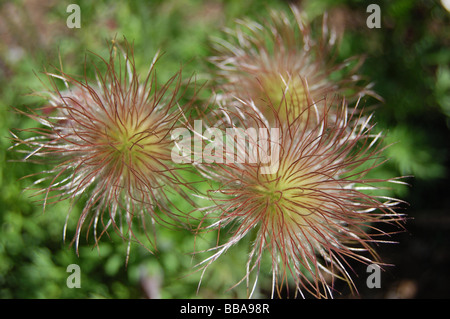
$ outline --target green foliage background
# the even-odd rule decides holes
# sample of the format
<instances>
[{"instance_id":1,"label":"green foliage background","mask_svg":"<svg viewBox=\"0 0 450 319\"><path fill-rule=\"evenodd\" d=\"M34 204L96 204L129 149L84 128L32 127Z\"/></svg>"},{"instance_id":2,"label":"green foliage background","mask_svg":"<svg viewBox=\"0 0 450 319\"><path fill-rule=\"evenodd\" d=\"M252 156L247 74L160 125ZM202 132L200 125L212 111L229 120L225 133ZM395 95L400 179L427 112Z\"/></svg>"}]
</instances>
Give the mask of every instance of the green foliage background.
<instances>
[{"instance_id":1,"label":"green foliage background","mask_svg":"<svg viewBox=\"0 0 450 319\"><path fill-rule=\"evenodd\" d=\"M209 38L220 35L221 27L232 27L235 18L266 16L268 8L288 9L288 1L197 0L104 1L53 1L12 0L0 3L0 283L0 298L142 298L147 296L142 289L143 279L160 281L160 298L237 298L247 296L244 285L227 290L244 275L247 252L244 243L231 250L209 269L197 294L197 286L201 273L191 271L197 260L188 253L193 250L194 238L189 232L158 229L158 251L154 256L138 245L132 245L129 263L125 267L126 245L119 237L104 238L98 251L91 242L82 242L78 257L70 243L76 220L69 223L69 241L62 241L63 228L69 204L64 202L49 207L45 214L24 189L31 182L21 177L40 171L43 167L11 161L21 156L9 150L12 129L34 126L31 121L13 112L12 107L38 106L44 102L26 94L43 89L36 75L50 65L59 65L60 54L65 71L72 74L83 74L85 55L92 51L107 57L108 40L125 37L134 44L137 67L145 73L158 48L164 53L158 65L158 75L162 82L183 66L184 75L196 74L200 81L207 79L205 58L210 54ZM298 1L312 18L326 11L337 26L346 26L345 35L339 51L339 60L361 53L367 57L361 73L374 82L374 90L385 99L385 103L377 105L375 119L378 129L386 133L386 144L395 143L386 151L391 160L376 172L377 176L384 177L411 175L407 180L411 185L394 188L390 194L410 202L407 214L419 221L436 221L433 225L439 225L428 239L420 243L429 251L449 244L449 189L450 67L450 15L438 1L399 0L395 1L319 0ZM382 26L379 30L366 28L366 8L369 3L378 3L382 11ZM416 296L449 296L448 292L430 292L421 278L424 273L419 269L408 276L416 281ZM76 2L81 8L81 29L66 28L67 6ZM69 289L66 285L68 264L78 264L81 268L81 289ZM267 297L271 280L269 270L264 268L258 297ZM209 246L216 239L212 233L194 243L200 248ZM450 265L449 254L444 249L437 270ZM412 230L400 240L411 241L415 234ZM396 246L394 254L409 253ZM450 283L449 275L444 273L443 282ZM382 245L379 249L382 256L385 249ZM384 286L391 287L391 281Z\"/></svg>"}]
</instances>

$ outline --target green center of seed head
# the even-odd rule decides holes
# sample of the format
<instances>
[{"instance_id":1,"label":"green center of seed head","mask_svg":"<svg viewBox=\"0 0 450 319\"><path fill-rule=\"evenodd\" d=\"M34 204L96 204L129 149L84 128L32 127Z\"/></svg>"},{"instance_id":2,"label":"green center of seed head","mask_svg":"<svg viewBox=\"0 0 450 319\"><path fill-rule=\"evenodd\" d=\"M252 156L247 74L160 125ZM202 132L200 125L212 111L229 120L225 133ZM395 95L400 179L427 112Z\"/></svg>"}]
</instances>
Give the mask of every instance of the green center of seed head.
<instances>
[{"instance_id":1,"label":"green center of seed head","mask_svg":"<svg viewBox=\"0 0 450 319\"><path fill-rule=\"evenodd\" d=\"M258 194L261 201L261 206L266 208L266 213L270 216L277 219L281 219L287 222L291 221L295 224L305 224L304 220L312 212L306 207L313 207L320 204L312 195L312 191L308 184L313 183L315 179L305 177L304 179L288 177L287 172L283 171L283 167L280 167L279 174L267 175L267 180L261 182L255 188L256 193Z\"/></svg>"},{"instance_id":2,"label":"green center of seed head","mask_svg":"<svg viewBox=\"0 0 450 319\"><path fill-rule=\"evenodd\" d=\"M283 190L284 186L277 180L270 180L256 187L256 190L267 205L269 213L276 213L276 206L281 204L285 199L283 196Z\"/></svg>"},{"instance_id":3,"label":"green center of seed head","mask_svg":"<svg viewBox=\"0 0 450 319\"><path fill-rule=\"evenodd\" d=\"M138 147L139 147L138 140L135 132L129 129L129 128L127 129L118 130L118 131L114 139L114 144L118 154L123 155L132 155L133 151L133 148Z\"/></svg>"},{"instance_id":4,"label":"green center of seed head","mask_svg":"<svg viewBox=\"0 0 450 319\"><path fill-rule=\"evenodd\" d=\"M159 140L156 135L142 128L136 127L130 123L117 125L109 134L109 143L112 149L113 155L117 160L121 160L128 163L136 164L143 159L145 153L156 151L156 145Z\"/></svg>"},{"instance_id":5,"label":"green center of seed head","mask_svg":"<svg viewBox=\"0 0 450 319\"><path fill-rule=\"evenodd\" d=\"M305 109L308 105L308 97L302 81L300 77L296 76L288 77L279 75L267 76L261 83L262 95L263 95L262 100L269 104L266 108L266 115L269 119L274 117L272 108L277 112L279 117L282 122L287 121L291 121L298 117Z\"/></svg>"}]
</instances>

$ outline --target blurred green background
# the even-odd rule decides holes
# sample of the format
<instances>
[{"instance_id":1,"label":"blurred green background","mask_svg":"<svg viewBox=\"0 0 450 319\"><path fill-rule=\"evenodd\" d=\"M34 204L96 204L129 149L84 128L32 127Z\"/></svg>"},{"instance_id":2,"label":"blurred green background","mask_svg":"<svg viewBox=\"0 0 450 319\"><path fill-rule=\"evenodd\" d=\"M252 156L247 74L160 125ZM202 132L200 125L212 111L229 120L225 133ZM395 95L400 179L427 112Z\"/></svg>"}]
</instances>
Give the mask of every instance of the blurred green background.
<instances>
[{"instance_id":1,"label":"blurred green background","mask_svg":"<svg viewBox=\"0 0 450 319\"><path fill-rule=\"evenodd\" d=\"M188 254L193 250L194 238L187 232L158 229L158 252L154 256L138 245L132 245L129 263L125 267L126 245L119 237L104 238L98 251L90 242L82 241L78 257L70 243L76 220L69 223L68 240L64 244L62 237L68 204L64 202L49 207L43 215L41 207L23 190L31 181L20 177L40 171L43 167L11 161L19 159L21 155L8 151L12 129L34 126L31 121L13 112L11 107L23 108L39 106L44 102L26 94L43 89L36 75L52 64L58 66L60 54L66 73L83 74L85 56L90 50L107 58L109 40L124 37L134 44L137 67L145 73L158 48L165 53L157 66L158 75L162 81L176 72L182 64L185 75L197 74L198 81L204 80L207 67L205 59L210 53L209 40L211 36L220 36L220 28L233 26L235 18L268 16L268 9L288 9L288 1L226 0L96 1L17 0L0 2L0 298L238 298L246 296L245 284L229 290L245 273L246 243L242 243L227 253L206 272L200 290L196 293L200 273L192 273L192 267L199 261ZM396 143L386 151L391 160L376 172L377 176L386 177L414 175L406 180L411 184L393 189L389 195L397 196L409 202L406 212L411 219L406 224L407 231L391 238L400 244L379 246L378 251L384 260L395 265L382 274L382 289L365 289L365 267L354 265L361 298L450 298L450 198L449 194L450 108L450 14L440 1L400 0L396 1L306 0L297 2L313 18L327 11L334 27L345 31L338 58L343 59L359 54L367 56L360 73L374 82L374 90L385 99L385 103L376 105L375 118L377 129L386 132L386 143ZM382 21L380 30L366 27L367 6L370 2L380 4ZM81 29L70 29L66 27L67 5L77 3L81 9ZM81 271L81 289L66 287L68 264L79 264ZM256 297L267 297L270 290L271 274L264 268ZM216 240L213 234L198 239L195 245L207 247ZM343 284L337 298L350 298L349 290ZM375 101L365 100L368 106Z\"/></svg>"}]
</instances>

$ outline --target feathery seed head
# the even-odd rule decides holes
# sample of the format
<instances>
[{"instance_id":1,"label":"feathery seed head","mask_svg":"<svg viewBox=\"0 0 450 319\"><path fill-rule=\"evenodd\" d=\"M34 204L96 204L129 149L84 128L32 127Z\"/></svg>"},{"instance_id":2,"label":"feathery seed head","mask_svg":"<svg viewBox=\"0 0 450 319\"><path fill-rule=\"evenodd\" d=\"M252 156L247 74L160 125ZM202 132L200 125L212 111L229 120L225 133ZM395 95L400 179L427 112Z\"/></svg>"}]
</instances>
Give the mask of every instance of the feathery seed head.
<instances>
[{"instance_id":1,"label":"feathery seed head","mask_svg":"<svg viewBox=\"0 0 450 319\"><path fill-rule=\"evenodd\" d=\"M48 108L39 115L35 110L25 114L44 126L29 130L34 136L24 140L16 137L17 146L26 146L21 151L27 153L25 160L39 159L46 164L54 164L53 168L41 173L47 176L36 181L35 186L47 181L48 185L36 192L44 195L44 209L49 202L68 199L76 203L85 193L88 198L78 222L76 234L74 239L77 247L81 230L85 224L93 226L96 240L111 227L130 240L137 239L132 227L134 219L148 220L169 223L173 219L177 219L176 208L172 206L168 195L171 191L183 195L183 181L179 176L170 155L172 144L170 133L179 123L182 109L179 105L181 81L181 72L176 73L167 83L159 87L157 83L155 65L158 55L154 57L146 78L141 81L136 70L132 48L126 43L126 51L116 44L111 47L109 61L97 56L101 61L101 65L94 65L97 79L95 85L86 78L80 81L62 71L47 74L53 86L46 97L53 107L50 112ZM61 79L67 88L60 91L56 83ZM104 228L100 235L97 234L97 226L100 222ZM87 224L88 216L93 218ZM106 71L99 71L104 66Z\"/></svg>"},{"instance_id":2,"label":"feathery seed head","mask_svg":"<svg viewBox=\"0 0 450 319\"><path fill-rule=\"evenodd\" d=\"M239 20L235 30L226 29L227 39L217 39L215 43L216 54L209 59L217 70L216 83L218 90L218 100L224 100L223 104L229 107L242 107L242 103L237 103L236 99L252 102L266 117L273 126L277 116L281 124L295 120L311 103L316 103L317 107L324 107L323 100L326 95L346 95L347 99L367 94L374 95L367 86L360 86L361 77L356 74L360 61L352 68L348 68L353 62L361 59L355 57L340 63L334 62L337 38L336 34L328 28L326 17L324 17L320 39L314 36L313 27L308 23L303 14L297 7L292 6L292 15L274 11L269 18L261 23L247 20ZM338 80L333 80L330 75L340 73Z\"/></svg>"},{"instance_id":3,"label":"feathery seed head","mask_svg":"<svg viewBox=\"0 0 450 319\"><path fill-rule=\"evenodd\" d=\"M378 136L373 136L368 119L349 114L344 101L340 106L329 105L321 111L319 119L305 116L309 123L301 127L294 123L281 131L278 170L270 174L260 174L258 163L227 163L215 166L205 164L201 168L204 173L221 182L221 186L209 193L214 204L208 211L204 218L214 220L211 229L229 227L232 236L224 243L215 247L216 252L202 263L206 268L245 236L254 236L247 267L247 285L250 273L256 273L255 285L264 254L271 254L274 292L280 293L280 288L290 282L294 284L298 293L308 292L318 297L328 297L333 295L333 283L335 279L342 279L353 285L346 259L353 259L366 263L379 262L371 244L378 242L377 236L384 234L373 225L382 222L397 223L403 218L393 209L400 201L368 193L364 190L370 189L375 192L379 184L385 182L395 182L395 178L388 181L365 178L366 173L379 164L374 164L382 151L376 148ZM335 118L331 124L328 120L331 107L335 110ZM242 123L248 124L250 120L241 118Z\"/></svg>"}]
</instances>

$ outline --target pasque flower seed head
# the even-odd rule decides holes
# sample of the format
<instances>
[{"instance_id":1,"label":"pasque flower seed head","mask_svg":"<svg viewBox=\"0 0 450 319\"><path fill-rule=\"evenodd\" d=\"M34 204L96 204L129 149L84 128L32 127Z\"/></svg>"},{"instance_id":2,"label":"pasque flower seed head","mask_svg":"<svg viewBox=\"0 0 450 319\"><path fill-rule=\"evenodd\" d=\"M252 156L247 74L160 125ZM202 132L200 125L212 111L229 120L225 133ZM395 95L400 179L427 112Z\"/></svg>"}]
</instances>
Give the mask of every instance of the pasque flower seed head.
<instances>
[{"instance_id":1,"label":"pasque flower seed head","mask_svg":"<svg viewBox=\"0 0 450 319\"><path fill-rule=\"evenodd\" d=\"M352 276L348 266L349 259L367 263L379 263L373 244L381 241L378 236L387 235L375 225L382 223L401 224L402 216L393 209L401 202L397 199L383 197L379 186L389 182L397 183L397 179L384 180L367 178L366 174L382 163L382 149L378 148L380 135L374 133L370 119L348 111L345 100L338 104L328 100L325 108L320 109L319 117L311 116L316 113L305 109L303 114L280 131L278 156L270 155L277 160L277 170L268 174L261 174L261 163L241 162L225 162L219 165L205 164L198 166L204 175L221 184L209 192L209 198L213 204L205 210L205 230L218 229L220 235L218 241L224 243L210 250L215 252L201 263L206 268L245 237L252 238L245 278L248 285L251 274L256 274L255 286L264 256L270 255L273 278L273 294L281 294L281 287L293 284L297 292L303 295L308 292L317 297L333 297L333 286L336 279L343 279L353 288ZM246 128L253 121L254 126L260 127L262 121L255 115L244 117L238 122L235 114L232 125ZM260 147L249 139L247 150ZM328 113L332 108L334 115L332 122ZM248 286L250 296L255 287ZM300 118L306 125L297 125Z\"/></svg>"},{"instance_id":2,"label":"pasque flower seed head","mask_svg":"<svg viewBox=\"0 0 450 319\"><path fill-rule=\"evenodd\" d=\"M357 73L362 61L361 57L353 57L341 62L336 62L336 51L338 47L338 36L329 26L325 15L321 28L314 28L308 21L304 13L295 6L291 6L291 15L278 11L272 11L270 17L259 22L247 19L238 20L235 28L226 29L225 36L216 38L214 42L215 55L210 58L215 75L214 82L218 101L230 108L243 106L236 100L245 101L250 104L266 117L271 126L276 125L276 118L283 124L296 118L314 102L317 107L324 107L324 97L334 95L345 95L348 100L366 95L378 96L370 90L371 84L365 84Z\"/></svg>"},{"instance_id":3,"label":"pasque flower seed head","mask_svg":"<svg viewBox=\"0 0 450 319\"><path fill-rule=\"evenodd\" d=\"M37 160L52 167L41 173L46 176L34 182L34 186L47 185L38 189L37 194L43 194L44 207L50 202L68 199L74 203L86 198L86 202L79 218L74 240L78 244L82 226L93 227L96 240L112 226L121 236L136 240L132 225L136 221L142 220L145 227L156 222L168 223L177 218L176 208L171 203L169 192L183 195L183 183L171 158L172 143L169 133L179 124L182 108L179 104L181 83L181 70L163 85L158 86L155 67L159 55L154 57L146 77L140 80L135 64L133 50L128 43L124 50L116 43L111 47L109 61L97 56L101 64L94 64L97 81L79 80L62 71L58 73L46 73L52 85L44 96L52 106L39 111L32 110L24 113L41 125L28 131L34 135L26 140L16 136L17 147L26 154L25 161ZM59 89L58 80L65 84L65 89ZM103 226L101 233L97 231L98 224Z\"/></svg>"}]
</instances>

